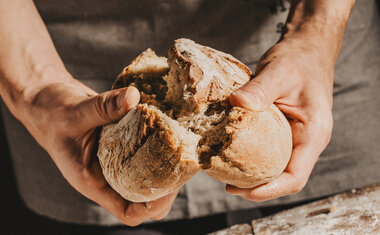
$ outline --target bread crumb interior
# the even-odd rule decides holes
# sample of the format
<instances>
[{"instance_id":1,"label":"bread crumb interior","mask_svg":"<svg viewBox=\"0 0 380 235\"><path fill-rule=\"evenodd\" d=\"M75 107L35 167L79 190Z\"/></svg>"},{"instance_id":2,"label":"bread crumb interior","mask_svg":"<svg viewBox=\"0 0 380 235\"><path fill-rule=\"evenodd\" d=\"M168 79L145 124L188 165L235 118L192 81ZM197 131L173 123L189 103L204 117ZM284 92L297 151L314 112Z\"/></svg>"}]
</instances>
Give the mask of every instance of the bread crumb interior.
<instances>
[{"instance_id":1,"label":"bread crumb interior","mask_svg":"<svg viewBox=\"0 0 380 235\"><path fill-rule=\"evenodd\" d=\"M228 123L228 116L230 109L228 105L224 102L209 104L204 111L197 112L181 112L181 109L191 109L185 99L184 94L186 91L186 84L180 81L178 72L174 69L164 74L150 73L143 73L136 75L131 74L118 80L113 88L119 88L129 86L134 86L139 89L141 97L140 102L149 104L155 106L166 115L175 121L181 126L192 132L201 136L200 140L197 147L198 159L196 159L203 169L210 168L210 161L211 157L219 155L223 148L224 144L228 142L228 135L224 129ZM194 144L194 141L189 141L189 143Z\"/></svg>"},{"instance_id":2,"label":"bread crumb interior","mask_svg":"<svg viewBox=\"0 0 380 235\"><path fill-rule=\"evenodd\" d=\"M118 79L116 83L113 85L113 89L118 89L123 87L134 86L139 89L140 93L140 102L145 103L156 106L163 111L169 108L164 106L163 102L165 98L166 94L168 90L168 87L166 83L162 78L163 75L167 74L167 71L159 73L155 72L147 72L136 74L131 73L127 75L122 79Z\"/></svg>"}]
</instances>

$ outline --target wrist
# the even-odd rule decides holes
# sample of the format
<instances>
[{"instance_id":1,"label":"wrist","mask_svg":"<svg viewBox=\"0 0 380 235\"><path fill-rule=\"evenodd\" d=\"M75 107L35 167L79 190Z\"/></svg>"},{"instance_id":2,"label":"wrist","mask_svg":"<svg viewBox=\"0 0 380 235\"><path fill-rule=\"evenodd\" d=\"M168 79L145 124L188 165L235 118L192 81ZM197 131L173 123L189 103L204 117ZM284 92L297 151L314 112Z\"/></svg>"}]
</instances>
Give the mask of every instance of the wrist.
<instances>
[{"instance_id":1,"label":"wrist","mask_svg":"<svg viewBox=\"0 0 380 235\"><path fill-rule=\"evenodd\" d=\"M293 0L291 3L291 7L286 24L283 31L280 41L289 39L298 41L299 45L302 45L309 50L313 48L326 59L329 59L334 66L342 44L345 27L348 21L355 0L338 0L334 1L326 0L316 0L312 1L302 0Z\"/></svg>"},{"instance_id":2,"label":"wrist","mask_svg":"<svg viewBox=\"0 0 380 235\"><path fill-rule=\"evenodd\" d=\"M1 40L0 47L0 95L4 102L12 113L18 118L25 106L31 98L33 91L46 84L64 80L69 76L63 74L68 74L58 54L55 49L47 30L34 5L33 1L17 1L0 1L0 36Z\"/></svg>"},{"instance_id":3,"label":"wrist","mask_svg":"<svg viewBox=\"0 0 380 235\"><path fill-rule=\"evenodd\" d=\"M2 86L3 84L1 95L6 105L13 115L19 120L24 123L26 115L34 105L34 101L38 96L39 92L50 84L57 83L68 83L75 79L69 74L66 70L56 66L52 65L47 65L37 73L34 73L33 71L25 69L23 73L8 73L4 76L8 76L2 80Z\"/></svg>"}]
</instances>

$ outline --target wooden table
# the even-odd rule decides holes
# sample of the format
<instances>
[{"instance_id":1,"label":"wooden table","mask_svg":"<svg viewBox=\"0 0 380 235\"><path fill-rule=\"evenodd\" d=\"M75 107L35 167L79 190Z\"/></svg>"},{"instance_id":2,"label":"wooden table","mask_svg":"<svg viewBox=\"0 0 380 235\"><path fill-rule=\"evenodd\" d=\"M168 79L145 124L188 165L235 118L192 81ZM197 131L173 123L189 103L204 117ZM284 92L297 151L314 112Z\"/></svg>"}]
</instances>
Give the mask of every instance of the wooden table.
<instances>
[{"instance_id":1,"label":"wooden table","mask_svg":"<svg viewBox=\"0 0 380 235\"><path fill-rule=\"evenodd\" d=\"M301 235L314 234L363 234L367 235L374 234L380 234L380 184L376 184L360 189L356 189L324 199L283 211L273 215L259 219L253 220L251 225L245 224L235 225L230 228L212 233L214 235L246 235L251 234L260 235L279 234L277 235L287 234Z\"/></svg>"}]
</instances>

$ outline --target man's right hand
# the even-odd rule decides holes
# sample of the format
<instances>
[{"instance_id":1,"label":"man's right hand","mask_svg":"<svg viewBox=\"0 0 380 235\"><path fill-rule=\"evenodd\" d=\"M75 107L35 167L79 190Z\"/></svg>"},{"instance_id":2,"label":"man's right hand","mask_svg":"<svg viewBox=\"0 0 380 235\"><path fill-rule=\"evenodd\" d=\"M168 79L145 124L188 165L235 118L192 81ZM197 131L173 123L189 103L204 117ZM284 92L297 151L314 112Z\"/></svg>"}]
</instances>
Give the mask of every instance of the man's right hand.
<instances>
[{"instance_id":1,"label":"man's right hand","mask_svg":"<svg viewBox=\"0 0 380 235\"><path fill-rule=\"evenodd\" d=\"M141 203L134 203L127 201L112 189L103 176L96 154L97 144L97 131L98 127L120 119L139 102L139 92L134 88L125 88L98 94L75 79L69 74L55 49L47 30L34 5L32 0L18 0L6 1L0 0L0 96L14 116L21 121L41 146L47 151L69 183L82 194L106 209L127 225L135 226L149 219L161 219L167 215L176 197L176 192L153 202Z\"/></svg>"},{"instance_id":2,"label":"man's right hand","mask_svg":"<svg viewBox=\"0 0 380 235\"><path fill-rule=\"evenodd\" d=\"M20 119L38 142L50 155L68 182L83 195L96 202L114 215L122 222L130 226L135 226L149 219L161 219L167 215L176 197L177 192L173 193L155 201L143 203L134 203L127 201L111 188L104 178L96 153L99 127L119 120L131 109L139 103L139 91L133 87L129 87L98 94L78 81L71 78L64 82L48 84L33 92L27 110Z\"/></svg>"}]
</instances>

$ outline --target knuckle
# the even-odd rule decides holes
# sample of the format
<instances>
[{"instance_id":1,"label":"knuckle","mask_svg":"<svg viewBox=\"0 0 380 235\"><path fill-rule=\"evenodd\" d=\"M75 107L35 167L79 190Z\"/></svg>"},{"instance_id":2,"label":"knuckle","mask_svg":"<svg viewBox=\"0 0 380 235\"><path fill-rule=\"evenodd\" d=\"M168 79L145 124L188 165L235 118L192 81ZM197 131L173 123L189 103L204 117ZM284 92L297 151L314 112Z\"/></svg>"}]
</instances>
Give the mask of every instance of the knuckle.
<instances>
[{"instance_id":1,"label":"knuckle","mask_svg":"<svg viewBox=\"0 0 380 235\"><path fill-rule=\"evenodd\" d=\"M133 208L130 212L129 216L123 216L127 218L125 220L123 223L127 224L128 226L132 226L132 227L140 225L142 223L147 220L151 218L153 220L158 220L164 218L169 213L165 213L165 215L157 217L159 219L154 219L153 216L154 215L160 212L160 206L150 202L144 202L146 203L133 204Z\"/></svg>"},{"instance_id":2,"label":"knuckle","mask_svg":"<svg viewBox=\"0 0 380 235\"><path fill-rule=\"evenodd\" d=\"M251 83L250 86L249 92L255 100L254 101L258 103L260 103L264 102L268 100L269 96L267 89L266 89L264 84L262 81L254 79Z\"/></svg>"},{"instance_id":3,"label":"knuckle","mask_svg":"<svg viewBox=\"0 0 380 235\"><path fill-rule=\"evenodd\" d=\"M302 179L296 179L296 180L293 186L290 191L290 194L296 194L302 191L306 184L306 181Z\"/></svg>"},{"instance_id":4,"label":"knuckle","mask_svg":"<svg viewBox=\"0 0 380 235\"><path fill-rule=\"evenodd\" d=\"M301 184L297 184L291 189L290 194L296 194L302 191L303 187Z\"/></svg>"},{"instance_id":5,"label":"knuckle","mask_svg":"<svg viewBox=\"0 0 380 235\"><path fill-rule=\"evenodd\" d=\"M166 217L168 213L165 213L165 214L154 217L152 217L152 220L157 221L161 220Z\"/></svg>"},{"instance_id":6,"label":"knuckle","mask_svg":"<svg viewBox=\"0 0 380 235\"><path fill-rule=\"evenodd\" d=\"M322 132L329 133L330 133L332 129L333 124L333 120L331 111L327 112L326 113L326 114L322 122L319 123L319 127L324 131Z\"/></svg>"},{"instance_id":7,"label":"knuckle","mask_svg":"<svg viewBox=\"0 0 380 235\"><path fill-rule=\"evenodd\" d=\"M111 122L112 121L109 114L109 109L107 104L110 102L107 102L109 98L109 95L107 94L103 94L105 95L98 95L95 99L94 105L95 113L102 119L106 121Z\"/></svg>"},{"instance_id":8,"label":"knuckle","mask_svg":"<svg viewBox=\"0 0 380 235\"><path fill-rule=\"evenodd\" d=\"M139 225L148 219L149 219L147 215L144 213L139 212L137 213L132 214L134 215L127 216L123 216L121 222L129 226L134 227Z\"/></svg>"},{"instance_id":9,"label":"knuckle","mask_svg":"<svg viewBox=\"0 0 380 235\"><path fill-rule=\"evenodd\" d=\"M268 199L261 197L245 196L247 197L243 197L246 199L254 202L263 202L267 200L268 200Z\"/></svg>"},{"instance_id":10,"label":"knuckle","mask_svg":"<svg viewBox=\"0 0 380 235\"><path fill-rule=\"evenodd\" d=\"M120 221L122 222L126 225L131 227L135 227L139 225L144 221L140 220L123 220L125 221Z\"/></svg>"},{"instance_id":11,"label":"knuckle","mask_svg":"<svg viewBox=\"0 0 380 235\"><path fill-rule=\"evenodd\" d=\"M128 226L134 227L139 225L149 218L150 213L147 210L143 203L130 203L126 209L125 209L123 214L119 215L118 217L120 221Z\"/></svg>"},{"instance_id":12,"label":"knuckle","mask_svg":"<svg viewBox=\"0 0 380 235\"><path fill-rule=\"evenodd\" d=\"M170 210L169 208L168 210L167 210L162 214L158 217L158 220L160 220L164 218L169 214Z\"/></svg>"},{"instance_id":13,"label":"knuckle","mask_svg":"<svg viewBox=\"0 0 380 235\"><path fill-rule=\"evenodd\" d=\"M268 199L265 195L261 195L257 194L255 190L251 190L251 191L243 195L242 197L248 200L256 202L262 202L268 200Z\"/></svg>"},{"instance_id":14,"label":"knuckle","mask_svg":"<svg viewBox=\"0 0 380 235\"><path fill-rule=\"evenodd\" d=\"M316 122L315 120L315 129L317 129L318 137L320 139L323 146L324 147L326 147L329 142L331 138L332 131L333 125L333 119L331 111L327 111L329 112L325 112L325 114L319 118L318 117Z\"/></svg>"}]
</instances>

